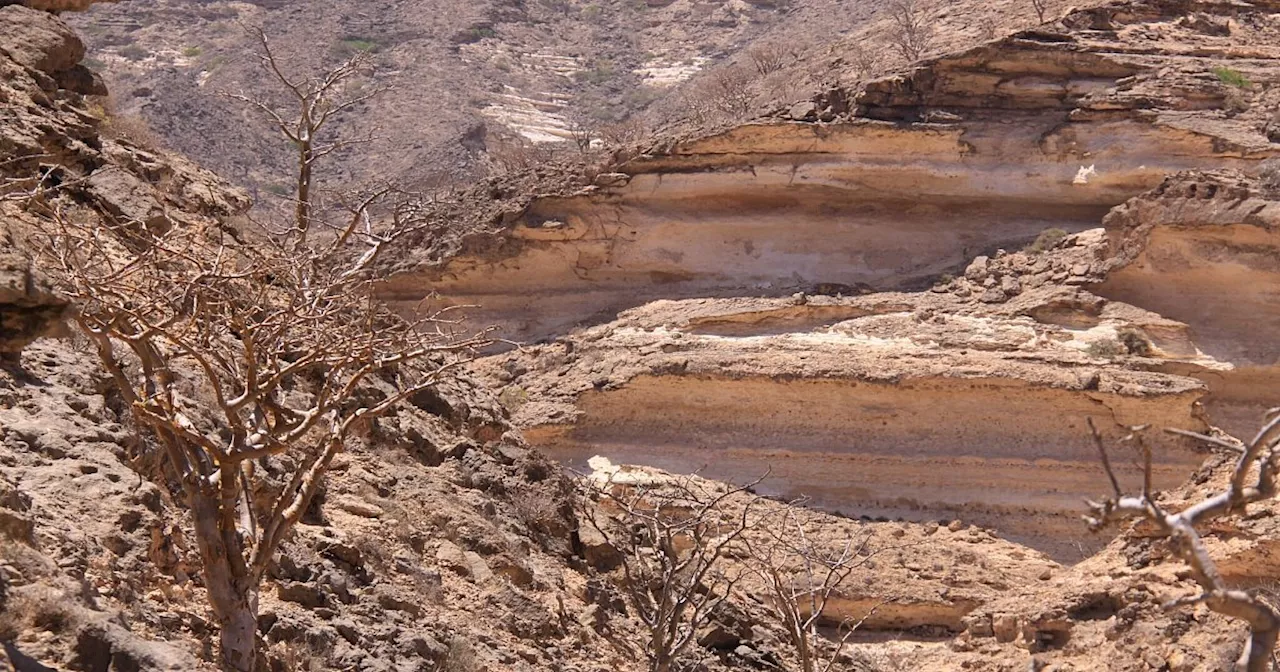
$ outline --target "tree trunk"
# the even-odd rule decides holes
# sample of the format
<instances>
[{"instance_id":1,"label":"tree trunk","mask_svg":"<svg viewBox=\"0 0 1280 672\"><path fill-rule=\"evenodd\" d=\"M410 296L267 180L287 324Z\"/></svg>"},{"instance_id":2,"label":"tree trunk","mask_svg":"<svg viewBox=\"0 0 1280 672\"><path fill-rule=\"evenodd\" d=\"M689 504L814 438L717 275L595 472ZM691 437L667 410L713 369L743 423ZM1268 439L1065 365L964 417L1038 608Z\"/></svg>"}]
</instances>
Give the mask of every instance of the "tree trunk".
<instances>
[{"instance_id":1,"label":"tree trunk","mask_svg":"<svg viewBox=\"0 0 1280 672\"><path fill-rule=\"evenodd\" d=\"M255 666L257 619L257 583L245 572L236 569L243 566L243 550L237 546L229 549L220 528L219 502L218 497L196 494L191 502L197 538L202 561L202 573L209 599L220 625L220 668L226 672L254 672Z\"/></svg>"},{"instance_id":2,"label":"tree trunk","mask_svg":"<svg viewBox=\"0 0 1280 672\"><path fill-rule=\"evenodd\" d=\"M225 672L254 672L255 666L257 622L256 605L256 590L250 598L236 600L234 604L230 604L218 609L221 630L220 635L220 665Z\"/></svg>"}]
</instances>

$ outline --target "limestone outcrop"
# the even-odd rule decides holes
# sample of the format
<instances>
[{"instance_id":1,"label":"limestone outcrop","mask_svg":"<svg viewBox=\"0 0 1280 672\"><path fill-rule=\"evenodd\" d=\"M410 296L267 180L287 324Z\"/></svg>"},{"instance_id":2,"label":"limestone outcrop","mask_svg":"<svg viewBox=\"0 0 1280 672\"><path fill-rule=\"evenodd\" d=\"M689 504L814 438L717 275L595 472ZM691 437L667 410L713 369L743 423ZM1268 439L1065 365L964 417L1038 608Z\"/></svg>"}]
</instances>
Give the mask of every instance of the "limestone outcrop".
<instances>
[{"instance_id":1,"label":"limestone outcrop","mask_svg":"<svg viewBox=\"0 0 1280 672\"><path fill-rule=\"evenodd\" d=\"M1199 402L1207 386L1190 371L1218 372L1230 366L1201 353L1183 324L1128 304L1099 297L1079 287L1089 274L1084 260L1100 262L1110 244L1101 228L1066 237L1046 252L1005 254L975 261L964 276L919 293L882 293L853 297L801 294L783 299L710 299L654 302L622 313L614 322L574 332L553 343L490 358L480 365L495 387L504 385L516 419L531 440L570 465L581 465L594 454L681 471L704 470L709 477L739 481L772 470L763 490L785 497L808 496L817 507L861 515L926 520L960 516L1060 556L1078 552L1078 501L1097 489L1096 452L1086 440L1089 417L1112 439L1132 425L1150 422L1187 429L1204 428ZM1158 455L1158 479L1164 488L1180 485L1203 458L1186 445L1171 441ZM1056 273L1075 279L1076 285L1046 279Z\"/></svg>"},{"instance_id":2,"label":"limestone outcrop","mask_svg":"<svg viewBox=\"0 0 1280 672\"><path fill-rule=\"evenodd\" d=\"M717 134L669 144L624 164L603 185L582 196L539 199L507 225L514 244L498 257L459 256L446 265L407 274L389 288L388 297L415 302L429 286L453 302L481 305L477 319L497 322L515 340L536 341L654 299L754 295L782 296L826 286L845 286L845 293L925 288L945 272L957 276L977 256L1022 248L1048 228L1074 232L1096 227L1108 210L1159 184L1165 175L1182 170L1233 167L1248 170L1276 151L1264 133L1277 88L1268 84L1280 53L1270 35L1277 14L1270 4L1195 4L1196 20L1188 23L1186 2L1118 2L1070 14L1059 23L921 63L907 73L870 83L864 90L823 94L846 102L826 121L762 120ZM1230 27L1227 36L1204 30L1208 24Z\"/></svg>"},{"instance_id":3,"label":"limestone outcrop","mask_svg":"<svg viewBox=\"0 0 1280 672\"><path fill-rule=\"evenodd\" d=\"M806 494L827 509L917 520L963 515L1061 557L1079 554L1078 500L1096 491L1100 476L1085 419L1114 437L1141 423L1244 431L1273 400L1277 351L1269 336L1277 296L1275 198L1256 176L1278 148L1265 135L1279 50L1270 36L1280 20L1272 4L1225 5L1138 0L1076 10L1058 22L920 64L903 74L823 97L824 114L804 122L768 120L668 146L632 160L585 195L537 199L510 225L508 253L482 258L463 255L425 275L446 300L481 305L476 318L495 322L516 340L554 340L479 364L533 441L573 465L595 454L730 479L749 477L772 466L775 495ZM1163 488L1182 484L1204 456L1171 439L1157 458ZM414 275L405 274L389 295L410 299Z\"/></svg>"},{"instance_id":4,"label":"limestone outcrop","mask_svg":"<svg viewBox=\"0 0 1280 672\"><path fill-rule=\"evenodd\" d=\"M195 226L210 226L211 217L235 215L248 207L247 196L184 159L143 148L128 141L102 136L103 119L94 115L86 95L105 93L100 80L80 63L86 51L80 38L62 21L45 12L19 5L0 6L0 35L18 37L4 41L0 53L0 97L7 105L0 131L0 353L10 358L33 339L57 330L67 303L53 293L30 258L42 243L41 234L45 225L37 214L50 207L49 196L67 196L68 216L108 217L116 224L127 226L163 218Z\"/></svg>"}]
</instances>

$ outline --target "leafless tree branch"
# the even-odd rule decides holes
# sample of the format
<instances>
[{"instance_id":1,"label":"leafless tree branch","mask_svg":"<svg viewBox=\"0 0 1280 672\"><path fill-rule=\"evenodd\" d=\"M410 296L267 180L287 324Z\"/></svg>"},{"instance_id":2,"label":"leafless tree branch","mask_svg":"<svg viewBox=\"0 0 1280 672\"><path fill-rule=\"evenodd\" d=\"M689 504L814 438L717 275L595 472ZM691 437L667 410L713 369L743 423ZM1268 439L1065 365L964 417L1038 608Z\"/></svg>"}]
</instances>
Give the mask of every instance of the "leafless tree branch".
<instances>
[{"instance_id":1,"label":"leafless tree branch","mask_svg":"<svg viewBox=\"0 0 1280 672\"><path fill-rule=\"evenodd\" d=\"M1270 662L1280 631L1280 612L1266 602L1244 591L1232 589L1227 585L1204 544L1197 527L1221 516L1244 513L1248 504L1274 498L1278 447L1280 443L1280 413L1273 409L1267 416L1261 429L1241 450L1226 490L1176 513L1166 511L1150 488L1151 468L1150 449L1140 443L1143 458L1144 486L1141 496L1123 496L1102 442L1094 429L1094 439L1098 446L1103 465L1116 493L1115 497L1099 502L1088 502L1092 514L1085 518L1091 529L1096 530L1136 517L1150 522L1164 535L1171 538L1178 553L1191 570L1191 575L1200 587L1200 593L1171 601L1165 607L1172 608L1200 602L1219 614L1245 621L1250 626L1250 633L1236 666L1244 672L1264 672L1270 669ZM1201 435L1192 435L1211 444L1234 448L1229 442ZM1134 428L1137 435L1144 428Z\"/></svg>"}]
</instances>

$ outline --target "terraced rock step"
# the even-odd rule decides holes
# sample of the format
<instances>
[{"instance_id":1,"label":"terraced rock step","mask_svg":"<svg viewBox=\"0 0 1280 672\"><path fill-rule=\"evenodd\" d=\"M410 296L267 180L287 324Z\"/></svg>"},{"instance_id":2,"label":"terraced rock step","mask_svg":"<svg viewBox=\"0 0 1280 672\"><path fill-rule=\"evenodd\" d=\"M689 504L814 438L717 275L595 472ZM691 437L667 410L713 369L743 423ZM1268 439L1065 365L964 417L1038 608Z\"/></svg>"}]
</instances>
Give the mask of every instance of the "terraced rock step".
<instances>
[{"instance_id":1,"label":"terraced rock step","mask_svg":"<svg viewBox=\"0 0 1280 672\"><path fill-rule=\"evenodd\" d=\"M1262 109L1280 101L1280 87L1266 87L1280 52L1260 17L1272 9L1205 4L1196 21L1184 21L1185 4L1151 0L1073 12L1062 22L926 61L904 74L871 82L861 91L838 91L816 98L811 108L827 110L821 119L756 122L662 148L623 164L584 196L542 199L507 221L511 243L498 254L459 256L444 266L404 274L388 285L385 296L410 306L433 289L449 302L480 306L475 319L498 324L512 340L534 341L562 334L576 325L604 322L621 310L661 298L776 296L840 286L844 294L926 288L934 277L960 272L975 256L1024 247L1049 228L1073 232L1097 226L1109 209L1160 184L1165 175L1182 170L1233 167L1250 169L1276 150L1263 133L1269 126ZM1260 91L1247 111L1232 107L1242 94L1214 74L1225 60Z\"/></svg>"},{"instance_id":2,"label":"terraced rock step","mask_svg":"<svg viewBox=\"0 0 1280 672\"><path fill-rule=\"evenodd\" d=\"M1080 559L1079 540L1092 547L1079 523L1080 498L1096 495L1103 477L1084 419L1107 425L1112 439L1123 431L1117 424L1138 424L1139 420L1186 428L1202 427L1191 414L1197 388L1140 397L1039 388L1018 381L933 379L888 384L833 380L778 381L765 378L729 379L688 376L645 377L633 379L616 391L585 393L578 402L581 419L571 427L550 427L526 432L529 439L559 461L579 470L593 454L681 473L698 472L710 478L744 483L768 471L758 491L788 499L807 497L813 506L850 515L917 521L960 519L1000 530L1003 535L1065 560ZM1177 441L1157 450L1155 480L1160 488L1178 487L1204 458ZM1136 472L1126 469L1129 485L1140 483Z\"/></svg>"},{"instance_id":3,"label":"terraced rock step","mask_svg":"<svg viewBox=\"0 0 1280 672\"><path fill-rule=\"evenodd\" d=\"M614 322L572 333L557 343L488 358L476 367L497 386L506 385L508 402L530 440L569 466L581 467L592 455L743 482L770 470L762 491L789 498L807 496L816 506L850 515L927 521L960 518L990 527L1063 560L1080 559L1084 533L1077 520L1081 497L1095 496L1104 480L1086 422L1090 418L1109 439L1119 439L1135 423L1203 430L1205 423L1197 402L1207 389L1191 372L1218 373L1225 365L1202 354L1181 323L1047 279L1080 268L1077 284L1088 282L1110 244L1100 229L1066 237L1040 256L1019 253L975 261L962 277L920 293L887 293L856 297L806 296L783 299L659 301L624 313ZM1156 449L1156 479L1167 488L1182 483L1204 457L1179 440L1169 440ZM1123 461L1126 478L1136 477Z\"/></svg>"}]
</instances>

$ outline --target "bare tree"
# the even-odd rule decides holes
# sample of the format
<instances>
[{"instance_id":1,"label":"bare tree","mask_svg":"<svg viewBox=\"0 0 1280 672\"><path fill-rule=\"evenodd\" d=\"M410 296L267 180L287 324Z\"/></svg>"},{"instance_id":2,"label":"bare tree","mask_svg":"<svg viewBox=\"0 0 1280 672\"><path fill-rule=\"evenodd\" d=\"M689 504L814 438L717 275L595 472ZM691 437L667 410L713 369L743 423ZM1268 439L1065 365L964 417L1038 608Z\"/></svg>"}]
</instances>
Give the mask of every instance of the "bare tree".
<instances>
[{"instance_id":1,"label":"bare tree","mask_svg":"<svg viewBox=\"0 0 1280 672\"><path fill-rule=\"evenodd\" d=\"M316 185L314 170L319 161L329 155L355 144L369 142L372 138L338 138L326 141L324 132L327 125L335 116L370 100L383 91L379 87L353 93L349 91L353 79L368 69L373 55L362 50L335 68L317 77L294 77L284 72L261 28L249 28L248 32L257 44L263 71L282 87L289 97L290 107L296 106L295 110L280 110L260 96L243 93L224 93L228 97L246 104L264 116L293 147L297 154L293 201L295 210L293 218L296 227L301 233L297 242L307 244L306 231L310 230Z\"/></svg>"},{"instance_id":2,"label":"bare tree","mask_svg":"<svg viewBox=\"0 0 1280 672\"><path fill-rule=\"evenodd\" d=\"M749 116L755 104L755 95L751 87L757 78L755 72L742 65L733 64L715 69L683 88L680 101L685 117L689 120L701 124L741 120Z\"/></svg>"},{"instance_id":3,"label":"bare tree","mask_svg":"<svg viewBox=\"0 0 1280 672\"><path fill-rule=\"evenodd\" d=\"M879 45L870 45L859 44L853 46L849 49L846 57L856 69L859 81L864 81L879 73L882 62L882 50L874 47Z\"/></svg>"},{"instance_id":4,"label":"bare tree","mask_svg":"<svg viewBox=\"0 0 1280 672\"><path fill-rule=\"evenodd\" d=\"M580 153L585 155L591 152L596 138L596 124L584 114L575 114L568 119L568 131L572 140Z\"/></svg>"},{"instance_id":5,"label":"bare tree","mask_svg":"<svg viewBox=\"0 0 1280 672\"><path fill-rule=\"evenodd\" d=\"M932 46L934 35L934 26L925 11L922 0L892 0L889 5L890 18L892 23L889 38L892 44L906 61L913 62L922 57Z\"/></svg>"},{"instance_id":6,"label":"bare tree","mask_svg":"<svg viewBox=\"0 0 1280 672\"><path fill-rule=\"evenodd\" d=\"M829 621L828 604L852 573L872 559L879 552L869 549L870 533L856 540L851 536L836 548L816 542L798 512L798 503L794 503L784 509L778 521L758 524L756 529L763 532L748 540L751 571L766 589L766 607L781 626L796 652L800 672L831 672L847 640L876 610L870 610L857 621L846 620L840 623L840 637L833 643L818 630L824 621Z\"/></svg>"},{"instance_id":7,"label":"bare tree","mask_svg":"<svg viewBox=\"0 0 1280 672\"><path fill-rule=\"evenodd\" d=\"M1042 24L1045 23L1045 17L1047 9L1048 0L1031 0L1032 5L1037 15L1038 23Z\"/></svg>"},{"instance_id":8,"label":"bare tree","mask_svg":"<svg viewBox=\"0 0 1280 672\"><path fill-rule=\"evenodd\" d=\"M362 54L319 77L293 80L285 75L262 39L265 69L294 96L297 118L253 97L239 96L267 115L299 152L292 214L280 223L263 222L256 235L173 220L105 223L45 194L32 199L33 208L52 222L44 255L63 292L76 303L75 321L92 342L132 417L160 446L168 476L177 480L193 518L208 598L220 625L220 664L225 671L248 672L255 668L259 584L277 549L309 506L334 456L375 419L392 411L406 398L434 384L484 343L483 336L456 336L454 320L443 310L407 320L374 300L380 256L400 238L430 228L430 213L387 187L320 198L315 182L316 161L346 144L338 139L321 144L326 121L368 96L343 97L346 81L358 71Z\"/></svg>"},{"instance_id":9,"label":"bare tree","mask_svg":"<svg viewBox=\"0 0 1280 672\"><path fill-rule=\"evenodd\" d=\"M652 132L638 116L633 116L621 121L604 125L599 129L600 139L609 147L624 147L644 141L651 136Z\"/></svg>"},{"instance_id":10,"label":"bare tree","mask_svg":"<svg viewBox=\"0 0 1280 672\"><path fill-rule=\"evenodd\" d=\"M611 478L601 485L591 484L583 502L583 518L621 554L622 589L645 629L645 651L650 672L669 672L695 641L698 629L709 623L742 576L721 571L719 566L733 544L756 523L751 515L756 499L753 495L740 504L734 500L761 482L764 477L742 486L723 486L689 474L653 482L620 483Z\"/></svg>"},{"instance_id":11,"label":"bare tree","mask_svg":"<svg viewBox=\"0 0 1280 672\"><path fill-rule=\"evenodd\" d=\"M795 53L776 42L762 42L754 45L746 51L747 56L758 74L763 77L780 70L786 65L789 60L795 58Z\"/></svg>"},{"instance_id":12,"label":"bare tree","mask_svg":"<svg viewBox=\"0 0 1280 672\"><path fill-rule=\"evenodd\" d=\"M1280 630L1280 611L1255 595L1229 587L1209 554L1197 529L1222 516L1233 515L1245 516L1248 504L1275 498L1276 492L1275 479L1280 460L1280 407L1267 413L1262 427L1252 441L1245 443L1174 429L1165 430L1238 454L1226 490L1176 513L1169 512L1158 502L1161 498L1151 487L1152 468L1150 448L1144 437L1146 426L1134 427L1125 440L1135 446L1143 468L1143 482L1140 496L1124 495L1101 437L1090 421L1090 429L1114 495L1100 503L1090 502L1091 515L1085 518L1091 529L1096 531L1125 520L1136 518L1148 521L1162 534L1170 538L1177 553L1190 568L1190 575L1200 587L1199 593L1167 602L1166 609L1203 603L1213 611L1246 622L1251 630L1237 663L1237 669L1246 672L1265 672L1271 669L1271 660Z\"/></svg>"}]
</instances>

